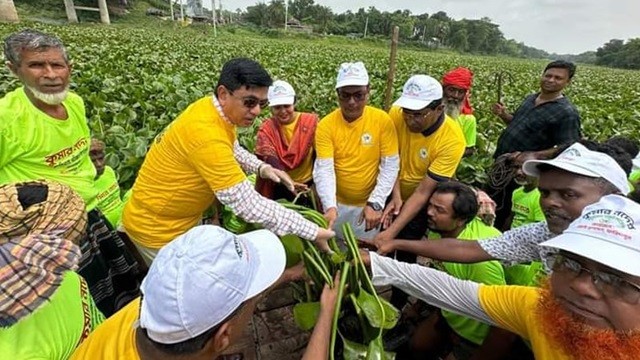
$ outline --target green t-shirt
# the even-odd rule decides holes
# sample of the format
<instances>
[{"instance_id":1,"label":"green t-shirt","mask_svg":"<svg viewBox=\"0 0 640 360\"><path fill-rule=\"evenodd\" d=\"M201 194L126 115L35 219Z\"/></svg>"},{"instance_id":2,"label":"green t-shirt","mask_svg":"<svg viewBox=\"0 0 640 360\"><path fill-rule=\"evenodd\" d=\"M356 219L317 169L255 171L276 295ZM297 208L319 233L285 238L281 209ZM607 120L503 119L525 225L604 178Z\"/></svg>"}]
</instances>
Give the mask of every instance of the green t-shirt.
<instances>
[{"instance_id":1,"label":"green t-shirt","mask_svg":"<svg viewBox=\"0 0 640 360\"><path fill-rule=\"evenodd\" d=\"M71 92L63 103L68 113L68 119L60 120L53 118L36 108L31 102L21 87L9 93L0 100L0 185L21 181L43 179L54 181L67 185L77 192L85 201L87 210L91 210L97 206L96 191L93 185L96 172L89 156L89 151L91 140L83 100Z\"/></svg>"},{"instance_id":2,"label":"green t-shirt","mask_svg":"<svg viewBox=\"0 0 640 360\"><path fill-rule=\"evenodd\" d=\"M97 197L98 203L97 207L105 216L113 227L115 228L119 225L124 204L120 197L120 190L114 170L110 166L105 166L103 174L95 181L94 185L98 192Z\"/></svg>"},{"instance_id":3,"label":"green t-shirt","mask_svg":"<svg viewBox=\"0 0 640 360\"><path fill-rule=\"evenodd\" d=\"M630 185L632 192L635 188L635 184L637 184L640 180L640 170L636 170L631 172L628 179L630 183L631 187Z\"/></svg>"},{"instance_id":4,"label":"green t-shirt","mask_svg":"<svg viewBox=\"0 0 640 360\"><path fill-rule=\"evenodd\" d=\"M441 262L438 267L455 277L464 280L469 280L480 283L491 285L506 285L504 270L502 266L498 261L486 261L473 264L468 264ZM481 322L442 309L442 314L449 325L458 335L478 345L482 344L489 331L490 326ZM477 240L489 238L501 235L500 231L483 223L481 219L476 218L471 221L459 235L458 238L462 240ZM428 239L439 239L440 235L429 231Z\"/></svg>"},{"instance_id":5,"label":"green t-shirt","mask_svg":"<svg viewBox=\"0 0 640 360\"><path fill-rule=\"evenodd\" d=\"M514 191L512 195L512 208L513 218L511 226L512 229L518 227L528 224L546 220L540 206L540 191L536 188L528 192L524 192L524 187L521 186Z\"/></svg>"},{"instance_id":6,"label":"green t-shirt","mask_svg":"<svg viewBox=\"0 0 640 360\"><path fill-rule=\"evenodd\" d=\"M505 278L508 285L534 286L538 286L540 276L545 274L544 266L541 262L535 261L528 264L518 264L504 267Z\"/></svg>"},{"instance_id":7,"label":"green t-shirt","mask_svg":"<svg viewBox=\"0 0 640 360\"><path fill-rule=\"evenodd\" d=\"M456 120L461 127L463 132L466 143L466 147L475 147L476 145L477 130L476 127L476 117L472 114L460 114Z\"/></svg>"},{"instance_id":8,"label":"green t-shirt","mask_svg":"<svg viewBox=\"0 0 640 360\"><path fill-rule=\"evenodd\" d=\"M12 360L33 359L65 359L69 358L78 345L100 324L104 321L104 317L96 307L90 295L86 282L77 273L69 271L65 275L60 287L53 294L50 299L32 313L8 328L0 328L0 352L3 358Z\"/></svg>"}]
</instances>

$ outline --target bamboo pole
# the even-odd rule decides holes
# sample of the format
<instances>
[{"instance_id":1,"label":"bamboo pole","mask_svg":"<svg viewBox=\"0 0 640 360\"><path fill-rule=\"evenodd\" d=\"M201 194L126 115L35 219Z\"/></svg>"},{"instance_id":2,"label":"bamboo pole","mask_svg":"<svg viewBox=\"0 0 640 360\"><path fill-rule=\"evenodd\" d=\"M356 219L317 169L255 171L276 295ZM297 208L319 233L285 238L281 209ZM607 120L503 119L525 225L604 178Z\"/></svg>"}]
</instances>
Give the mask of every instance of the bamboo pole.
<instances>
[{"instance_id":1,"label":"bamboo pole","mask_svg":"<svg viewBox=\"0 0 640 360\"><path fill-rule=\"evenodd\" d=\"M387 81L385 90L384 103L384 108L387 112L390 109L392 101L393 91L393 86L396 70L396 66L397 50L399 34L399 27L394 25L392 37L390 53L389 68L387 75Z\"/></svg>"},{"instance_id":2,"label":"bamboo pole","mask_svg":"<svg viewBox=\"0 0 640 360\"><path fill-rule=\"evenodd\" d=\"M104 24L110 24L110 19L106 0L98 0L99 11L100 15L101 22Z\"/></svg>"},{"instance_id":3,"label":"bamboo pole","mask_svg":"<svg viewBox=\"0 0 640 360\"><path fill-rule=\"evenodd\" d=\"M69 22L72 23L78 23L77 13L76 12L73 0L64 0L64 3L67 16Z\"/></svg>"}]
</instances>

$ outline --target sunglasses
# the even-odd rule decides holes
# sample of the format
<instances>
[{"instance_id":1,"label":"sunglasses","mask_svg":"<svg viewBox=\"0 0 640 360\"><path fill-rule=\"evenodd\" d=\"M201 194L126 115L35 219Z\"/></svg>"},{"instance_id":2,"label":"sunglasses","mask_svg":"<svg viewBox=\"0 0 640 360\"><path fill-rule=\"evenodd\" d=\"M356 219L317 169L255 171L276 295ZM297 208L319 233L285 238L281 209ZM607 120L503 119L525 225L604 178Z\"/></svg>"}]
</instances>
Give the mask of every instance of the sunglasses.
<instances>
[{"instance_id":1,"label":"sunglasses","mask_svg":"<svg viewBox=\"0 0 640 360\"><path fill-rule=\"evenodd\" d=\"M268 105L268 99L260 99L254 96L247 96L239 98L233 94L233 91L229 91L229 94L233 96L242 100L243 106L247 108L248 109L253 109L257 106L259 106L261 110L265 109Z\"/></svg>"},{"instance_id":2,"label":"sunglasses","mask_svg":"<svg viewBox=\"0 0 640 360\"><path fill-rule=\"evenodd\" d=\"M342 91L337 91L339 100L344 101L349 101L352 97L356 102L360 102L366 99L367 93L365 92L361 92L349 93Z\"/></svg>"}]
</instances>

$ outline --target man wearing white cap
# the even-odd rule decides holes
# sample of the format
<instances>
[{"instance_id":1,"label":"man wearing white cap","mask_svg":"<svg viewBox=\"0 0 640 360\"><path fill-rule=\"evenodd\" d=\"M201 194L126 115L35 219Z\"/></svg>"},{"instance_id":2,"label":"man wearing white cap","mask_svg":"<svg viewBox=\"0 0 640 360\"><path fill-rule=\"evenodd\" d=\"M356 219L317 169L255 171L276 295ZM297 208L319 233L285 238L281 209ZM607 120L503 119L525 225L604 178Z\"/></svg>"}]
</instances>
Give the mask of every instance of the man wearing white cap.
<instances>
[{"instance_id":1,"label":"man wearing white cap","mask_svg":"<svg viewBox=\"0 0 640 360\"><path fill-rule=\"evenodd\" d=\"M444 113L444 104L442 103L443 91L441 84L435 79L426 75L414 75L405 83L401 97L395 102L389 113L397 130L401 161L400 172L392 194L392 199L386 208L383 217L390 225L387 229L378 235L377 239L391 239L400 234L401 238L420 240L426 231L426 223L416 220L425 216L417 216L430 197L438 182L448 180L453 177L465 150L464 135L456 122ZM396 216L395 220L389 221Z\"/></svg>"},{"instance_id":2,"label":"man wearing white cap","mask_svg":"<svg viewBox=\"0 0 640 360\"><path fill-rule=\"evenodd\" d=\"M537 359L637 359L640 352L640 235L640 205L620 195L608 195L596 203L585 207L581 215L562 234L539 245L552 249L557 253L549 262L554 271L543 283L542 288L514 286L486 285L456 279L442 272L417 265L403 263L372 253L364 253L363 260L371 265L373 284L379 286L392 284L433 305L512 331L530 342L533 353Z\"/></svg>"},{"instance_id":3,"label":"man wearing white cap","mask_svg":"<svg viewBox=\"0 0 640 360\"><path fill-rule=\"evenodd\" d=\"M315 142L317 155L312 176L327 219L340 236L342 223L351 223L357 238L372 238L377 234L386 198L390 194L397 176L399 165L397 136L392 121L384 111L367 105L369 94L369 77L363 62L341 64L337 77L336 88L340 107L323 118L318 125Z\"/></svg>"},{"instance_id":4,"label":"man wearing white cap","mask_svg":"<svg viewBox=\"0 0 640 360\"><path fill-rule=\"evenodd\" d=\"M296 184L303 190L312 184L312 174L314 155L313 143L318 120L318 115L311 113L298 112L295 108L296 94L294 89L287 81L277 80L269 87L268 96L272 117L263 122L257 134L255 153L262 160L275 168L286 172ZM262 195L272 199L278 199L285 198L292 201L296 195L283 186L268 179L258 179L256 187ZM303 199L305 205L312 205L308 198Z\"/></svg>"},{"instance_id":5,"label":"man wearing white cap","mask_svg":"<svg viewBox=\"0 0 640 360\"><path fill-rule=\"evenodd\" d=\"M539 178L540 202L546 221L527 225L507 231L501 236L479 241L464 241L453 239L447 239L425 242L413 242L398 240L377 243L379 252L386 253L395 250L402 250L440 260L465 263L493 260L502 260L509 264L543 260L548 256L547 251L541 248L539 244L552 238L566 229L571 221L575 220L586 206L597 202L601 197L611 194L625 194L629 192L629 186L626 179L631 167L631 160L628 154L619 149L589 141L581 141L566 148L551 160L529 160L524 163L523 169L526 174Z\"/></svg>"},{"instance_id":6,"label":"man wearing white cap","mask_svg":"<svg viewBox=\"0 0 640 360\"><path fill-rule=\"evenodd\" d=\"M286 260L284 248L276 235L267 230L258 230L237 236L219 227L205 225L193 228L161 249L142 284L142 295L106 321L83 342L73 355L71 359L214 359L241 334L252 314L261 293L274 284L283 274ZM322 296L335 302L335 297ZM330 318L325 312L322 317Z\"/></svg>"}]
</instances>

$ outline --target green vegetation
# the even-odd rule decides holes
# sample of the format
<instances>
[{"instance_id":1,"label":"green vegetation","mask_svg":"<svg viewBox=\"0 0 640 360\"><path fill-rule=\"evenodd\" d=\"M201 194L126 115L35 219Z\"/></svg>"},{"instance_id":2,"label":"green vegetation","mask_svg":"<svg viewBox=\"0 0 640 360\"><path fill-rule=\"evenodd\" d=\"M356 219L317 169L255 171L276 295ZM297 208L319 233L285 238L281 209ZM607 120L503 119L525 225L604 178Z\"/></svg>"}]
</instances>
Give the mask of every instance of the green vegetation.
<instances>
[{"instance_id":1,"label":"green vegetation","mask_svg":"<svg viewBox=\"0 0 640 360\"><path fill-rule=\"evenodd\" d=\"M88 119L95 135L107 143L108 162L119 174L124 189L131 185L152 139L190 103L212 91L222 64L232 57L242 56L258 59L276 78L290 81L299 94L298 109L315 112L324 116L337 106L334 85L337 66L344 61L364 60L371 77L371 104L381 107L388 68L388 48L359 40L298 38L273 39L242 31L235 34L224 30L216 39L208 26L137 28L99 25L57 26L37 24L0 25L0 37L28 25L61 36L74 63L71 88L85 99ZM512 112L527 94L538 90L538 80L546 61L538 61L408 50L400 48L394 92L396 98L400 94L403 83L411 74L424 73L440 78L443 73L457 66L469 66L475 74L471 100L478 119L478 154L464 161L459 173L461 179L472 183L482 181L498 136L504 125L489 112L490 105L498 99L493 75L498 71L509 71L513 76L513 82L506 84L504 101ZM640 125L640 72L580 66L567 94L580 110L585 136L600 140L619 134L639 136ZM4 66L0 74L0 97L19 85ZM241 142L252 150L257 122L253 127L240 131Z\"/></svg>"}]
</instances>

